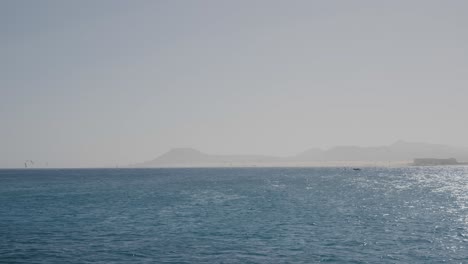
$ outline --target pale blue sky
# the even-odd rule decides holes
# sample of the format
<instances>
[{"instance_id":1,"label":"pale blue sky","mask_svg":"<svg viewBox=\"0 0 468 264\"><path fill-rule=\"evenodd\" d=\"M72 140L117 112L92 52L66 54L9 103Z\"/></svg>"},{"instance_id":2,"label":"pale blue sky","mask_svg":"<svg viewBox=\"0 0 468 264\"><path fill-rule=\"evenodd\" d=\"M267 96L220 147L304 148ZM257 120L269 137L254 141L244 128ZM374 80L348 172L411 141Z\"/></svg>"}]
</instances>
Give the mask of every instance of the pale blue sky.
<instances>
[{"instance_id":1,"label":"pale blue sky","mask_svg":"<svg viewBox=\"0 0 468 264\"><path fill-rule=\"evenodd\" d=\"M468 1L214 1L44 1L0 0L0 167L19 167L27 158L54 167L76 167L124 165L151 159L174 147L193 147L208 153L228 153L290 155L312 147L328 147L336 145L378 145L389 144L399 139L467 146L468 124Z\"/></svg>"}]
</instances>

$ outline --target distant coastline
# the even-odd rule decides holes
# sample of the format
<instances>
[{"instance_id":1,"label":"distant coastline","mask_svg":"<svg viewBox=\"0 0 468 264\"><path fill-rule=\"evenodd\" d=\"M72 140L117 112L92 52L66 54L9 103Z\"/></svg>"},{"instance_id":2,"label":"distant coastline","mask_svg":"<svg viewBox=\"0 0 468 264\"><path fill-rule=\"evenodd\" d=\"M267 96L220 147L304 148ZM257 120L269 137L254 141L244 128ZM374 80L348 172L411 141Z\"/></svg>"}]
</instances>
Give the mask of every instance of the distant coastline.
<instances>
[{"instance_id":1,"label":"distant coastline","mask_svg":"<svg viewBox=\"0 0 468 264\"><path fill-rule=\"evenodd\" d=\"M436 158L415 158L413 161L412 166L438 166L457 165L468 165L468 162L458 162L457 159L453 158L440 159Z\"/></svg>"},{"instance_id":2,"label":"distant coastline","mask_svg":"<svg viewBox=\"0 0 468 264\"><path fill-rule=\"evenodd\" d=\"M412 164L410 160L406 161L377 162L363 161L339 161L317 162L281 162L269 163L265 162L261 163L214 163L170 164L155 166L133 165L129 168L251 168L255 167L262 168L296 168L319 167L347 167L351 168L358 167L406 167Z\"/></svg>"},{"instance_id":3,"label":"distant coastline","mask_svg":"<svg viewBox=\"0 0 468 264\"><path fill-rule=\"evenodd\" d=\"M213 167L388 167L445 165L464 165L468 163L458 161L468 161L468 148L462 148L435 144L419 143L398 141L393 144L387 146L369 147L345 146L339 146L325 150L313 148L293 156L285 157L280 157L264 155L222 155L208 154L192 148L177 148L169 151L154 159L129 166L133 168L166 168ZM432 157L430 158L417 158L419 157Z\"/></svg>"}]
</instances>

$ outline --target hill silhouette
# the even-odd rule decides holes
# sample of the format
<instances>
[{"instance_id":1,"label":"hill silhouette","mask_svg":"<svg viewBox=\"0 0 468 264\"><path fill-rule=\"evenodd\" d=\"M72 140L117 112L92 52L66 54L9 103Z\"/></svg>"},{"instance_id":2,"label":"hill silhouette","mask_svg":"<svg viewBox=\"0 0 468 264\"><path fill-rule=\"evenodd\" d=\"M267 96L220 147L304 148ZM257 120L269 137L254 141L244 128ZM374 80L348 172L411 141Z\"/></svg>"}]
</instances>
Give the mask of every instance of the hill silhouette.
<instances>
[{"instance_id":1,"label":"hill silhouette","mask_svg":"<svg viewBox=\"0 0 468 264\"><path fill-rule=\"evenodd\" d=\"M468 161L468 148L458 147L454 147L438 144L419 143L402 141L401 140L387 146L368 147L350 146L338 146L325 150L314 148L305 151L296 155L288 157L278 157L263 155L219 155L207 154L192 148L175 148L160 156L155 159L135 165L134 167L194 167L205 166L209 167L226 166L276 166L305 165L313 163L328 162L409 162L415 158L454 158L461 161Z\"/></svg>"}]
</instances>

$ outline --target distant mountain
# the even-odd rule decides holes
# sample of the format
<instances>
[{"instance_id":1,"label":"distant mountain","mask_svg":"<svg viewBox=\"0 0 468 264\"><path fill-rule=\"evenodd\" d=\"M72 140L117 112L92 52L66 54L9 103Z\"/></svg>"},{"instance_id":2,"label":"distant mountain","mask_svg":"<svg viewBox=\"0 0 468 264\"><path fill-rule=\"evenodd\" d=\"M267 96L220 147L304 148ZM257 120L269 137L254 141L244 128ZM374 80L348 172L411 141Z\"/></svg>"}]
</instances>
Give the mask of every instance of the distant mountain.
<instances>
[{"instance_id":1,"label":"distant mountain","mask_svg":"<svg viewBox=\"0 0 468 264\"><path fill-rule=\"evenodd\" d=\"M215 155L203 153L195 149L189 148L179 148L173 149L153 160L134 165L136 167L196 167L255 166L290 166L314 164L322 162L395 162L409 161L408 163L415 158L436 158L441 159L454 158L460 161L468 161L468 148L454 147L437 144L418 143L401 141L398 141L388 146L367 147L347 146L339 146L326 150L313 148L291 157L278 157L258 155Z\"/></svg>"},{"instance_id":2,"label":"distant mountain","mask_svg":"<svg viewBox=\"0 0 468 264\"><path fill-rule=\"evenodd\" d=\"M153 160L134 165L137 167L189 167L193 166L198 167L209 166L207 167L216 166L238 166L242 164L248 165L252 165L269 162L276 162L280 161L280 158L270 156L256 155L212 155L203 153L195 149L189 148L175 148Z\"/></svg>"},{"instance_id":3,"label":"distant mountain","mask_svg":"<svg viewBox=\"0 0 468 264\"><path fill-rule=\"evenodd\" d=\"M346 146L340 146L332 148L328 150L322 150L312 149L304 152L294 157L296 160L307 161L315 160L316 161L396 161L411 160L415 158L455 158L459 160L464 160L468 161L468 148L451 147L445 145L435 144L419 143L400 141L398 141L393 144L388 146L368 147Z\"/></svg>"},{"instance_id":4,"label":"distant mountain","mask_svg":"<svg viewBox=\"0 0 468 264\"><path fill-rule=\"evenodd\" d=\"M195 149L189 148L179 148L177 149L173 149L154 160L150 163L159 164L170 164L191 163L204 162L210 159L210 156L199 151Z\"/></svg>"}]
</instances>

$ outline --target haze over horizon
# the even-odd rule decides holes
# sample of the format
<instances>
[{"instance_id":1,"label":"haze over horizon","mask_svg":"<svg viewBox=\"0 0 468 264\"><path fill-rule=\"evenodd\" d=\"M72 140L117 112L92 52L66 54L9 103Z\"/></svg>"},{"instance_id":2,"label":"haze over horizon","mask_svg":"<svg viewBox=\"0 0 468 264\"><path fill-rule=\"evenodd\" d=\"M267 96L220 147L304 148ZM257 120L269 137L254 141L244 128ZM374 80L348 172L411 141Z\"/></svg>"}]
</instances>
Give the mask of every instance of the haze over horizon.
<instances>
[{"instance_id":1,"label":"haze over horizon","mask_svg":"<svg viewBox=\"0 0 468 264\"><path fill-rule=\"evenodd\" d=\"M175 147L189 147L216 154L258 154L278 156L293 155L314 147L325 149L341 145L374 146L388 145L400 140L467 147L468 123L465 118L468 111L468 22L466 1L224 1L38 1L6 0L0 2L0 66L0 168L21 167L25 160L32 160L55 167L101 167L132 164L154 158Z\"/></svg>"}]
</instances>

